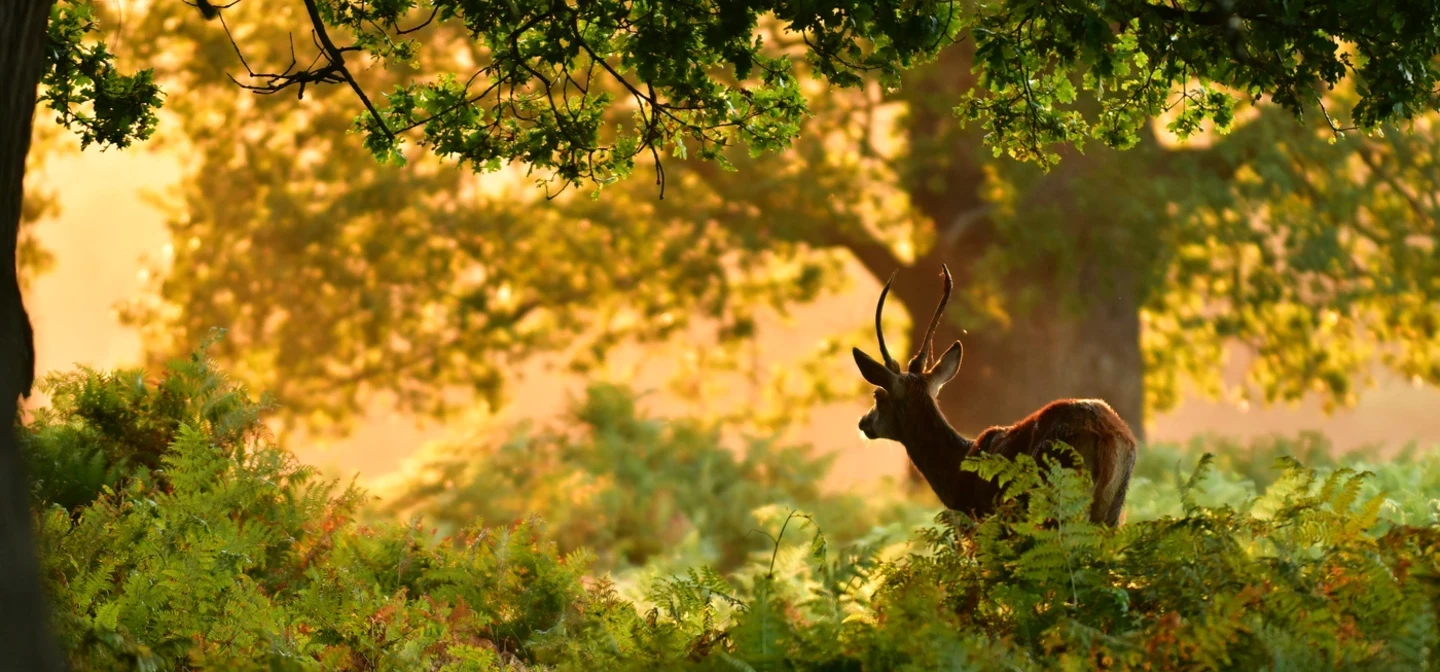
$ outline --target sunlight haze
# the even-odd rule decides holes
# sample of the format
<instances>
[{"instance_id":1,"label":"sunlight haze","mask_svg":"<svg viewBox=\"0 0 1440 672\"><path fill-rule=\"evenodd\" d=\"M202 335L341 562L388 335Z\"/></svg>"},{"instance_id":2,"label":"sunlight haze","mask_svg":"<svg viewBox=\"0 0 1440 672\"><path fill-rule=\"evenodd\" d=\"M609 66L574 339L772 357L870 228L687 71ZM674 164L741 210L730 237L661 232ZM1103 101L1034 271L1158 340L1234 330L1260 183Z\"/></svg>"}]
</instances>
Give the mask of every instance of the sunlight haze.
<instances>
[{"instance_id":1,"label":"sunlight haze","mask_svg":"<svg viewBox=\"0 0 1440 672\"><path fill-rule=\"evenodd\" d=\"M142 254L158 257L168 240L160 213L141 198L144 190L162 190L180 177L176 163L146 151L89 152L54 157L44 171L46 182L58 188L62 214L37 226L40 239L56 256L56 268L36 280L26 302L35 324L39 371L66 370L77 364L101 368L128 366L139 362L142 344L134 331L118 324L111 307L139 291ZM1315 399L1298 406L1243 410L1233 405L1189 398L1176 411L1156 418L1148 428L1151 440L1186 440L1205 431L1240 438L1276 433L1292 435L1304 429L1324 432L1340 450L1378 442L1393 448L1410 441L1440 443L1440 393L1380 371L1378 387L1364 391L1357 406L1326 417ZM361 477L365 483L392 471L425 441L445 435L433 421L423 427L378 403L350 438L324 446L303 440L289 446L303 461ZM829 485L842 488L903 472L904 456L898 446L880 441L867 445L856 435L855 422L870 404L864 396L850 403L817 409L804 431L793 432L790 437L839 454ZM767 319L761 328L760 354L769 364L802 354L815 340L869 320L877 287L857 271L852 292L795 308L791 327ZM547 373L537 364L527 367L523 379L511 382L504 417L550 417L566 408L568 395L582 391L581 379ZM664 369L652 365L637 384L659 385ZM650 407L660 414L672 410L663 401ZM1235 379L1240 367L1232 361L1229 378ZM1019 418L994 418L997 425Z\"/></svg>"}]
</instances>

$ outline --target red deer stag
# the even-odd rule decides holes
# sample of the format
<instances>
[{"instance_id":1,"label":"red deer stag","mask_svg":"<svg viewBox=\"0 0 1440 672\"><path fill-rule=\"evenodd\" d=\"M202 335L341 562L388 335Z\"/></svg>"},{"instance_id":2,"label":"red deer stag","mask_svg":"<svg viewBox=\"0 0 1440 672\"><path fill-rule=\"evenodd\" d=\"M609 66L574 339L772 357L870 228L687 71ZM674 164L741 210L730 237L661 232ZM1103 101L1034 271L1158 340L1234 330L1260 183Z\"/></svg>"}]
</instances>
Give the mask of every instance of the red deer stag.
<instances>
[{"instance_id":1,"label":"red deer stag","mask_svg":"<svg viewBox=\"0 0 1440 672\"><path fill-rule=\"evenodd\" d=\"M943 267L944 292L924 338L904 373L888 353L881 325L881 314L894 274L882 290L874 319L882 364L855 347L853 354L862 376L875 387L875 404L859 423L859 428L868 439L884 438L902 443L909 457L945 506L979 519L995 510L999 486L959 467L966 457L984 454L1001 454L1011 459L1023 453L1038 460L1041 454L1052 455L1053 441L1062 441L1078 451L1095 483L1089 520L1114 527L1119 522L1137 453L1137 442L1127 425L1104 400L1068 399L1054 401L1011 426L992 426L970 441L953 429L939 408L937 397L942 388L956 376L962 362L963 348L958 340L935 362L933 358L933 337L954 285L947 267Z\"/></svg>"}]
</instances>

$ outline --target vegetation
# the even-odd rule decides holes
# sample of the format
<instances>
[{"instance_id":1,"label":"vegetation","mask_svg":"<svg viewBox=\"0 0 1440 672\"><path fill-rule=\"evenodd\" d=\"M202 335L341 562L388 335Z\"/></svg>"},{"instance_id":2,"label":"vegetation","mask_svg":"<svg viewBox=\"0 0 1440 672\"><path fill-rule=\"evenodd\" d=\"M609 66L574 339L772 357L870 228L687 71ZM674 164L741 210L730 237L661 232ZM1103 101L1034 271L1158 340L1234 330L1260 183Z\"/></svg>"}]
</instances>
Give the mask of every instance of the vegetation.
<instances>
[{"instance_id":1,"label":"vegetation","mask_svg":"<svg viewBox=\"0 0 1440 672\"><path fill-rule=\"evenodd\" d=\"M348 89L308 88L304 103L237 90L228 75L243 75L224 29L195 19L193 6L173 2L128 17L125 60L149 67L172 95L154 148L182 148L186 178L164 199L174 256L155 259L150 290L125 308L126 321L144 330L153 367L182 354L216 324L232 330L215 354L246 384L273 391L289 421L342 431L380 392L395 396L401 410L443 416L476 400L498 408L516 369L543 358L571 371L596 372L619 343L663 344L696 354L696 367L678 367L676 393L697 394L693 379L750 367L745 351L760 319L902 269L893 297L909 315L928 315L939 289L929 285L942 262L957 274L956 308L938 332L942 342L962 336L992 371L984 392L954 385L943 410L965 432L1023 416L1054 396L1103 396L1131 423L1175 406L1186 384L1209 396L1259 405L1317 394L1337 408L1360 399L1376 358L1403 377L1440 385L1436 228L1433 116L1340 137L1313 110L1302 122L1268 102L1240 102L1227 134L1208 125L1192 144L1174 144L1165 128L1179 108L1143 128L1141 143L1124 152L1091 146L1048 173L991 151L997 136L956 120L951 109L994 68L975 41L957 44L899 77L900 89L888 92L872 77L856 88L803 87L808 113L786 151L753 158L739 150L723 152L736 173L696 159L666 159L667 198L659 200L650 179L618 180L597 201L573 192L546 201L515 171L479 180L412 146L405 170L383 168L346 134L358 110ZM387 92L491 57L465 33L441 21L421 31L414 65L354 72L364 89ZM222 13L256 69L289 63L289 34L303 18L296 6L272 0L247 0ZM849 393L853 374L839 359L789 377L790 394L821 402ZM1256 353L1240 385L1223 385L1213 364L1235 343ZM1373 91L1346 79L1323 96L1336 119ZM1059 28L1042 20L1053 3L990 3L985 11L1036 11L1035 31ZM796 51L795 78L825 77ZM778 25L755 24L775 50Z\"/></svg>"},{"instance_id":2,"label":"vegetation","mask_svg":"<svg viewBox=\"0 0 1440 672\"><path fill-rule=\"evenodd\" d=\"M722 445L720 423L681 419L662 421L640 415L631 391L611 385L594 385L569 415L538 431L527 422L502 435L489 425L463 440L430 445L416 455L380 489L386 504L379 510L388 515L418 514L444 536L480 521L498 523L519 520L534 512L544 512L546 537L555 541L563 553L586 547L597 555L594 569L615 572L662 567L683 568L702 562L724 572L736 569L751 553L768 548L756 510L782 506L806 510L832 539L850 541L866 535L883 522L923 522L932 512L898 496L822 493L820 486L831 460L812 457L808 446L783 446L770 439L750 439L739 456Z\"/></svg>"},{"instance_id":3,"label":"vegetation","mask_svg":"<svg viewBox=\"0 0 1440 672\"><path fill-rule=\"evenodd\" d=\"M313 61L281 71L245 64L247 88L265 93L344 83L364 111L354 121L368 149L383 160L404 163L403 134L419 128L418 145L482 172L516 161L550 173L562 186L611 183L629 176L640 156L653 158L657 185L666 183L660 152L682 160L689 154L730 166L724 150L737 142L757 153L783 148L796 138L808 109L795 62L833 88L855 88L869 80L894 90L902 72L965 37L974 40L976 83L950 103L961 121L981 123L996 151L1049 165L1060 159L1054 148L1095 138L1114 148L1135 146L1152 118L1179 108L1168 128L1186 137L1210 122L1225 128L1233 120L1236 101L1267 98L1297 117L1316 112L1338 133L1336 115L1365 131L1412 120L1435 109L1433 59L1440 50L1440 24L1430 11L1403 0L1368 3L1339 0L1295 6L1265 1L1215 4L972 2L873 2L842 0L822 5L780 2L664 4L618 0L584 4L431 1L376 4L307 0L284 18L315 33ZM150 135L161 97L148 68L120 75L108 50L83 41L95 28L88 2L64 0L51 11L43 102L88 142L122 146ZM417 69L418 60L440 42L428 28L463 37L460 45L480 56L469 63ZM410 73L372 100L354 76L356 59ZM1326 108L1325 91L1353 79L1363 82L1356 99L1333 113ZM193 5L206 20L222 19L240 3ZM235 44L242 61L255 40Z\"/></svg>"},{"instance_id":4,"label":"vegetation","mask_svg":"<svg viewBox=\"0 0 1440 672\"><path fill-rule=\"evenodd\" d=\"M940 263L956 270L959 306L937 333L977 354L943 409L961 431L1021 417L1055 396L1103 396L1138 430L1189 381L1211 396L1270 402L1319 393L1329 407L1355 402L1376 360L1417 383L1440 383L1436 68L1440 15L1407 0L1301 2L909 1L802 3L249 0L150 4L126 19L124 40L99 32L113 10L81 0L0 4L0 119L30 120L37 102L87 145L184 150L187 177L166 203L173 241L147 295L125 307L124 320L144 329L153 371L219 324L235 336L213 347L241 383L272 389L279 404L253 400L201 352L148 381L144 370L53 375L44 385L53 405L20 429L54 618L39 617L17 451L0 441L0 570L7 651L23 669L45 669L41 625L52 621L77 669L1257 669L1440 669L1440 513L1436 455L1334 460L1317 440L1248 447L1150 447L1132 484L1127 525L1103 530L1084 521L1086 479L1050 464L985 460L966 465L1006 484L1007 506L983 521L959 520L912 499L823 492L825 460L773 437L798 411L850 393L838 335L769 378L762 403L734 417L654 419L625 387L592 385L568 428L488 428L432 448L389 488L383 507L297 463L266 430L271 417L343 432L377 392L394 394L400 410L444 416L461 403L498 407L515 368L543 355L590 373L622 342L689 349L672 391L703 402L718 370L760 376L741 354L760 319L844 287L856 265L878 280L904 267L893 293L913 320L933 306ZM25 172L44 160L26 120L0 128L0 217L11 269L43 272L47 258L26 229L49 205L23 193ZM31 388L34 345L16 274L0 275L0 412ZM1256 354L1237 388L1222 386L1218 361L1236 343Z\"/></svg>"},{"instance_id":5,"label":"vegetation","mask_svg":"<svg viewBox=\"0 0 1440 672\"><path fill-rule=\"evenodd\" d=\"M560 506L558 532L536 519L456 528L448 542L436 539L418 522L361 524L364 493L321 481L269 438L258 418L263 407L215 368L202 351L151 382L134 371L54 374L43 385L56 402L25 428L47 578L57 602L56 627L76 669L480 670L485 669L1090 669L1436 669L1435 647L1440 643L1440 548L1434 454L1376 467L1378 476L1332 465L1315 470L1283 457L1259 496L1211 487L1249 482L1244 462L1223 471L1209 454L1188 472L1170 471L1182 448L1146 454L1130 500L1143 513L1116 530L1088 524L1084 475L1050 465L992 460L968 466L1005 480L1011 503L979 524L942 515L908 533L893 526L842 543L778 500L813 487L818 469L798 452L774 461L785 474L715 474L718 499L738 488L778 498L754 509L763 547L738 546L746 560L729 575L698 565L643 577L626 598L581 546L597 539L624 549L671 534L651 518L616 528L631 540L600 537ZM570 473L594 476L605 445L634 439L639 456L689 455L660 466L671 477L711 452L709 437L690 424L641 420L619 389L595 390L577 412L608 411L579 439L522 435L508 445L535 445L539 460L574 461ZM676 489L632 489L622 463L610 481L571 479L577 490L589 488L601 516L665 507ZM500 448L492 475L481 461L441 510L459 512L480 486L523 495L528 482ZM736 544L733 525L697 523L708 544ZM608 502L618 489L635 498L620 507ZM541 487L532 506L556 497ZM727 511L730 503L714 501L704 510ZM1401 485L1400 492L1378 493L1374 486ZM1030 492L1024 511L1012 500Z\"/></svg>"}]
</instances>

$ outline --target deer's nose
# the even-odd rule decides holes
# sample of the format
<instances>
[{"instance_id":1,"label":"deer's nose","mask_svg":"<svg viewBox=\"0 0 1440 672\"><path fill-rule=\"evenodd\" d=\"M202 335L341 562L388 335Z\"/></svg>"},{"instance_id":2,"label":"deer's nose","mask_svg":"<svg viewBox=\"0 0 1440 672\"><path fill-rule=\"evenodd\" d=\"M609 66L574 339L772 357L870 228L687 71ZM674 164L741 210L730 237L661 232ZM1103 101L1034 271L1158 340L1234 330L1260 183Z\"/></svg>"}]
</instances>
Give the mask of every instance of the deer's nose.
<instances>
[{"instance_id":1,"label":"deer's nose","mask_svg":"<svg viewBox=\"0 0 1440 672\"><path fill-rule=\"evenodd\" d=\"M864 434L867 439L872 439L876 438L873 429L873 414L866 414L859 420L858 427L860 431Z\"/></svg>"}]
</instances>

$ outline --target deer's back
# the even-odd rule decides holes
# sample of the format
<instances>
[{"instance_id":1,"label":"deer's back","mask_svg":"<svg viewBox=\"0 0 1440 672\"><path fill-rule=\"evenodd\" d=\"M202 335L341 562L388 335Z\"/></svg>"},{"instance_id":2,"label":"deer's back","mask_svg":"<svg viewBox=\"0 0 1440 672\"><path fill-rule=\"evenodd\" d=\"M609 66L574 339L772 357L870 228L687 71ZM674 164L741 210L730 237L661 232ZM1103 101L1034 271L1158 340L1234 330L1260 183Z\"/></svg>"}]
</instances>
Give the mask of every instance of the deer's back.
<instances>
[{"instance_id":1,"label":"deer's back","mask_svg":"<svg viewBox=\"0 0 1440 672\"><path fill-rule=\"evenodd\" d=\"M1054 442L1060 441L1072 446L1081 457L1094 482L1091 519L1096 522L1117 525L1137 453L1137 441L1128 426L1106 402L1094 399L1065 399L1052 402L1013 425L987 429L976 440L979 450L998 453L1012 459L1025 453L1038 461L1042 454L1053 454ZM1076 467L1071 458L1060 456L1065 466Z\"/></svg>"}]
</instances>

